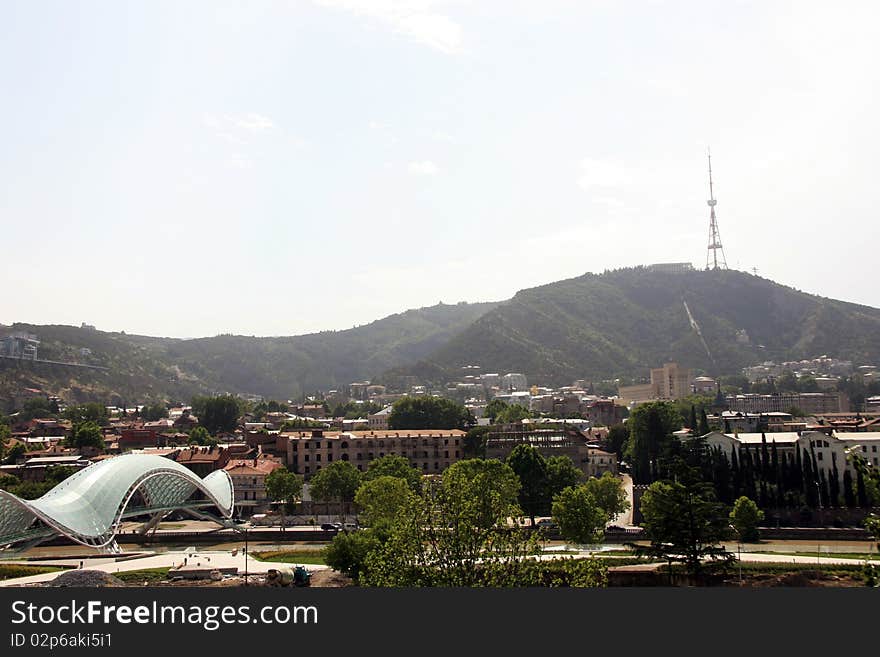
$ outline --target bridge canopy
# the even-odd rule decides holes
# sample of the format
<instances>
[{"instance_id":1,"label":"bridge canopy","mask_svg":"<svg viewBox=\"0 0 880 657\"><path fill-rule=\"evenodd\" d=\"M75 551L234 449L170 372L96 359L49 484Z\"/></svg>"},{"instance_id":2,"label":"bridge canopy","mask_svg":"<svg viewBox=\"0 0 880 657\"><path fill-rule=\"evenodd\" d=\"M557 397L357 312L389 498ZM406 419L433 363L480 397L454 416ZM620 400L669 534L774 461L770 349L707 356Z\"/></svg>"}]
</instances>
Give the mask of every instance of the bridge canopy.
<instances>
[{"instance_id":1,"label":"bridge canopy","mask_svg":"<svg viewBox=\"0 0 880 657\"><path fill-rule=\"evenodd\" d=\"M112 543L123 518L174 511L178 509L215 508L222 519L232 517L234 496L232 480L225 471L219 470L201 478L179 463L161 456L145 454L126 454L101 461L82 469L61 482L40 498L33 500L25 500L0 489L0 547L63 535L78 543L93 547L104 547Z\"/></svg>"}]
</instances>

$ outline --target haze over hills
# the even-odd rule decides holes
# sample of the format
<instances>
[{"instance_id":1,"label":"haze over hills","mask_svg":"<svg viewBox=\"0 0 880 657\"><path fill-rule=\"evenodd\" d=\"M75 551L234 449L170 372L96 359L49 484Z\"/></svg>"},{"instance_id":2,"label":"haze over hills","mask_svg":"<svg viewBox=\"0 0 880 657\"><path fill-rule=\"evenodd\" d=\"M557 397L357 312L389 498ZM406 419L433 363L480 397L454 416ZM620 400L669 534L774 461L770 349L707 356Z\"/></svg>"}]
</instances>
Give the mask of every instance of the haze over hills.
<instances>
[{"instance_id":1,"label":"haze over hills","mask_svg":"<svg viewBox=\"0 0 880 657\"><path fill-rule=\"evenodd\" d=\"M226 335L188 340L107 333L86 328L16 324L12 330L33 332L40 338L39 358L101 365L106 371L0 359L0 402L8 405L13 391L24 386L40 388L73 401L95 400L136 402L162 398L184 400L197 393L229 392L287 399L365 379L394 383L404 375L439 384L458 377L461 365L480 365L483 372L523 372L531 382L561 386L579 378L645 377L649 369L671 360L712 375L731 374L746 366L769 360L781 361L828 355L866 365L880 362L880 309L815 296L740 271L692 271L674 274L640 267L582 276L520 291L508 302L442 305L406 311L356 328L300 336L266 338Z\"/></svg>"},{"instance_id":2,"label":"haze over hills","mask_svg":"<svg viewBox=\"0 0 880 657\"><path fill-rule=\"evenodd\" d=\"M749 365L767 360L784 361L826 354L861 364L880 361L880 309L814 296L741 271L720 270L668 273L640 267L583 276L520 291L511 300L498 305L417 365L387 373L391 380L402 374L437 380L455 373L462 365L479 364L484 372L523 372L531 381L561 386L580 378L596 379L621 376L647 376L648 369L672 360L712 375L732 374ZM705 346L689 317L688 310L705 340Z\"/></svg>"},{"instance_id":3,"label":"haze over hills","mask_svg":"<svg viewBox=\"0 0 880 657\"><path fill-rule=\"evenodd\" d=\"M300 336L270 338L226 335L189 340L140 336L68 326L16 324L0 332L23 331L36 334L40 340L39 359L83 363L109 368L103 371L0 358L0 403L22 386L39 388L74 401L97 400L136 401L165 398L186 400L196 393L230 392L286 399L320 389L324 390L374 376L387 369L422 359L496 305L492 303L458 304L413 309L347 330L323 332Z\"/></svg>"}]
</instances>

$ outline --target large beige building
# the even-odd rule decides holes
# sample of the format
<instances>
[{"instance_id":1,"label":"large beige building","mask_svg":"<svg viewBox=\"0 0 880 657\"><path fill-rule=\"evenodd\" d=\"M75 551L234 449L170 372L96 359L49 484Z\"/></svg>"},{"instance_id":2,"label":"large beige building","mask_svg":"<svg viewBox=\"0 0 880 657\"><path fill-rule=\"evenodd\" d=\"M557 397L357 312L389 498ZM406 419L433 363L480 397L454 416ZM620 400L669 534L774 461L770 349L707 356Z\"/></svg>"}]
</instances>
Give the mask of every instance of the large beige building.
<instances>
[{"instance_id":1,"label":"large beige building","mask_svg":"<svg viewBox=\"0 0 880 657\"><path fill-rule=\"evenodd\" d=\"M651 368L650 373L651 383L632 386L621 386L618 393L622 402L626 404L644 402L659 399L673 400L689 396L693 393L693 370L681 367L676 363L666 363L662 368Z\"/></svg>"},{"instance_id":2,"label":"large beige building","mask_svg":"<svg viewBox=\"0 0 880 657\"><path fill-rule=\"evenodd\" d=\"M607 452L595 445L590 443L588 437L578 430L570 427L545 429L516 427L507 430L501 429L488 433L486 444L486 458L505 460L518 444L531 444L546 458L552 456L568 456L587 477L600 475L607 470L616 475L618 471L616 454Z\"/></svg>"},{"instance_id":3,"label":"large beige building","mask_svg":"<svg viewBox=\"0 0 880 657\"><path fill-rule=\"evenodd\" d=\"M316 429L308 431L283 433L279 435L280 443L285 449L287 467L293 472L309 477L328 464L337 461L348 461L364 472L371 461L389 455L397 455L408 459L411 466L425 474L438 474L463 457L463 442L466 432L459 430L441 430L435 429L413 430L357 431L329 431Z\"/></svg>"}]
</instances>

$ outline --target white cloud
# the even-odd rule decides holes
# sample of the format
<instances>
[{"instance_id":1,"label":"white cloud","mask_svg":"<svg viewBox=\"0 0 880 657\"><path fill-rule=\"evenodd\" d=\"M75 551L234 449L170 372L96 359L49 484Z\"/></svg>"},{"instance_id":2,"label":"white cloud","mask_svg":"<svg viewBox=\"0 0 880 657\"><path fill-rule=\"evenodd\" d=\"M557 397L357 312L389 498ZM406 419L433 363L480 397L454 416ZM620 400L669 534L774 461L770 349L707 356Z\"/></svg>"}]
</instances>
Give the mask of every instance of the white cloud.
<instances>
[{"instance_id":1,"label":"white cloud","mask_svg":"<svg viewBox=\"0 0 880 657\"><path fill-rule=\"evenodd\" d=\"M440 172L436 164L428 160L417 162L410 162L408 165L409 172L415 175L432 176Z\"/></svg>"},{"instance_id":2,"label":"white cloud","mask_svg":"<svg viewBox=\"0 0 880 657\"><path fill-rule=\"evenodd\" d=\"M432 8L440 3L433 0L312 0L318 5L347 11L359 16L365 16L386 24L394 31L408 37L414 41L448 54L455 54L461 51L463 42L463 28L448 16L434 12Z\"/></svg>"}]
</instances>

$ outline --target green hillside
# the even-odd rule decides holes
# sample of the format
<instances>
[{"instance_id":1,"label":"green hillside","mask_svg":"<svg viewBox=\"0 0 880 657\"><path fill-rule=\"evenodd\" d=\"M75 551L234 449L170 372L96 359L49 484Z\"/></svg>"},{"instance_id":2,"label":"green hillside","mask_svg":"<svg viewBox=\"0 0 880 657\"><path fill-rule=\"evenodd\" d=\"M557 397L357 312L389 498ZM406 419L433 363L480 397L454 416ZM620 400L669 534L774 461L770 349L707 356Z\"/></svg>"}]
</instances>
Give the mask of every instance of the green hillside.
<instances>
[{"instance_id":1,"label":"green hillside","mask_svg":"<svg viewBox=\"0 0 880 657\"><path fill-rule=\"evenodd\" d=\"M23 387L36 387L71 401L99 400L113 403L141 401L148 399L188 399L195 393L226 392L247 393L285 399L319 389L325 390L378 375L382 371L424 358L493 307L495 303L459 304L412 309L356 328L291 337L262 338L226 335L188 340L149 337L97 331L68 326L16 324L0 331L0 335L23 330L39 336L39 358L107 367L106 371L0 359L0 405L8 408L13 392Z\"/></svg>"},{"instance_id":2,"label":"green hillside","mask_svg":"<svg viewBox=\"0 0 880 657\"><path fill-rule=\"evenodd\" d=\"M713 375L738 372L742 367L766 360L793 360L826 354L860 364L880 361L880 310L806 294L763 278L736 271L696 271L680 274L661 273L642 267L582 276L522 291L483 316L421 363L389 374L411 374L435 380L465 364L480 364L484 371L523 372L534 381L563 385L582 377L645 376L648 369L672 360ZM689 322L685 302L705 339L708 351Z\"/></svg>"}]
</instances>

